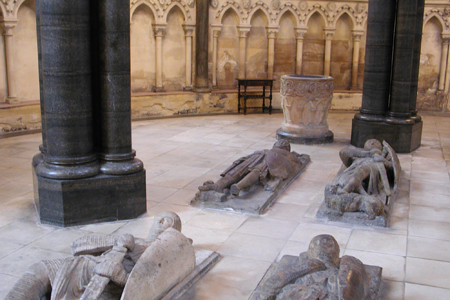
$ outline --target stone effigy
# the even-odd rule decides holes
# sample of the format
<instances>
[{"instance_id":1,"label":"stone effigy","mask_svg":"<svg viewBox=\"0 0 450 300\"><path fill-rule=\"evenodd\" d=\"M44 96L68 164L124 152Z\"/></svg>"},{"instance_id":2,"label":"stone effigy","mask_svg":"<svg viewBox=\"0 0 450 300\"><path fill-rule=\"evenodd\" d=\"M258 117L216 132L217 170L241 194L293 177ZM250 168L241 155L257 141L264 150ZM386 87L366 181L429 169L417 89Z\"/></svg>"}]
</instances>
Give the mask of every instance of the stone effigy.
<instances>
[{"instance_id":1,"label":"stone effigy","mask_svg":"<svg viewBox=\"0 0 450 300\"><path fill-rule=\"evenodd\" d=\"M163 212L155 216L152 226L146 239L136 238L129 234L124 234L120 236L110 235L89 235L75 240L72 244L72 251L74 256L63 259L44 260L31 266L14 286L4 300L9 300L52 299L50 300L69 299L91 300L98 299L108 300L119 299L123 300L168 299L166 295L176 286L183 282L188 276L188 284L193 285L195 281L192 276L198 263L191 239L186 238L181 232L181 219L173 212ZM212 266L207 266L197 274L202 274ZM204 266L204 262L199 262Z\"/></svg>"},{"instance_id":2,"label":"stone effigy","mask_svg":"<svg viewBox=\"0 0 450 300\"><path fill-rule=\"evenodd\" d=\"M290 152L290 143L286 140L278 140L271 149L256 151L248 156L242 157L237 160L221 174L221 178L215 182L211 181L206 181L199 189L190 205L216 209L254 214L262 214L278 196L304 169L310 161L310 157L305 154L299 154L294 151Z\"/></svg>"},{"instance_id":3,"label":"stone effigy","mask_svg":"<svg viewBox=\"0 0 450 300\"><path fill-rule=\"evenodd\" d=\"M344 256L339 259L339 246L333 236L324 234L314 237L311 241L307 252L303 252L298 256L285 255L279 262L273 263L251 296L249 300L286 300L333 299L362 300L377 299L378 292L381 284L381 267L365 265L359 260L352 256Z\"/></svg>"},{"instance_id":4,"label":"stone effigy","mask_svg":"<svg viewBox=\"0 0 450 300\"><path fill-rule=\"evenodd\" d=\"M366 225L385 226L389 226L389 219L393 205L401 168L398 158L395 152L387 142L380 143L377 139L371 139L366 141L363 149L352 147L345 148L340 151L340 157L343 163L343 170L336 176L331 184L326 186L325 191L325 198L316 216L317 218L337 221L341 221Z\"/></svg>"}]
</instances>

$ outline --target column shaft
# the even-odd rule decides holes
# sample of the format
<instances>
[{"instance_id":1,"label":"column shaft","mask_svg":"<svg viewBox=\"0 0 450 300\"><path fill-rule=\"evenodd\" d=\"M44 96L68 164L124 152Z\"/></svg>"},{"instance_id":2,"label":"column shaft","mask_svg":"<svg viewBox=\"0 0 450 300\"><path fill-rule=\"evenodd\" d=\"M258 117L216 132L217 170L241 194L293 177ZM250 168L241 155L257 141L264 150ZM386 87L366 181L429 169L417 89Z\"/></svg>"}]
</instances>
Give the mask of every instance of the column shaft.
<instances>
[{"instance_id":1,"label":"column shaft","mask_svg":"<svg viewBox=\"0 0 450 300\"><path fill-rule=\"evenodd\" d=\"M358 89L358 74L359 60L360 44L361 34L359 33L354 33L353 38L353 49L352 70L351 89L355 90Z\"/></svg>"},{"instance_id":2,"label":"column shaft","mask_svg":"<svg viewBox=\"0 0 450 300\"><path fill-rule=\"evenodd\" d=\"M4 20L3 24L4 36L4 42L6 61L6 66L7 88L8 89L7 94L6 103L13 103L18 101L17 96L16 85L15 76L16 78L15 69L14 49L13 38L13 31L16 25L17 25L17 21L9 22Z\"/></svg>"},{"instance_id":3,"label":"column shaft","mask_svg":"<svg viewBox=\"0 0 450 300\"><path fill-rule=\"evenodd\" d=\"M447 60L449 49L449 40L450 39L446 38L442 40L442 48L441 55L440 68L439 79L438 90L440 90L440 91L444 90L446 77L445 76L447 68Z\"/></svg>"},{"instance_id":4,"label":"column shaft","mask_svg":"<svg viewBox=\"0 0 450 300\"><path fill-rule=\"evenodd\" d=\"M209 82L208 77L208 46L209 12L209 0L197 0L196 3L196 63L196 74L194 86L194 91L199 92L210 92Z\"/></svg>"},{"instance_id":5,"label":"column shaft","mask_svg":"<svg viewBox=\"0 0 450 300\"><path fill-rule=\"evenodd\" d=\"M213 87L217 87L217 66L218 46L218 37L220 33L220 29L214 28L213 31L213 55L212 74L212 85Z\"/></svg>"},{"instance_id":6,"label":"column shaft","mask_svg":"<svg viewBox=\"0 0 450 300\"><path fill-rule=\"evenodd\" d=\"M396 1L390 0L370 0L368 11L366 50L365 60L362 105L360 110L361 114L356 115L355 118L371 121L382 121L388 108L390 88L390 79L392 62L393 38L396 10Z\"/></svg>"},{"instance_id":7,"label":"column shaft","mask_svg":"<svg viewBox=\"0 0 450 300\"><path fill-rule=\"evenodd\" d=\"M331 58L331 45L333 37L333 31L335 30L325 29L325 44L324 63L324 76L330 76Z\"/></svg>"},{"instance_id":8,"label":"column shaft","mask_svg":"<svg viewBox=\"0 0 450 300\"><path fill-rule=\"evenodd\" d=\"M185 35L185 59L186 63L185 74L185 85L184 90L192 90L192 39L194 27L191 25L184 25Z\"/></svg>"},{"instance_id":9,"label":"column shaft","mask_svg":"<svg viewBox=\"0 0 450 300\"><path fill-rule=\"evenodd\" d=\"M303 74L302 73L302 69L303 49L303 42L304 34L306 33L306 29L296 29L296 38L297 42L296 53L296 66L295 73L299 75Z\"/></svg>"},{"instance_id":10,"label":"column shaft","mask_svg":"<svg viewBox=\"0 0 450 300\"><path fill-rule=\"evenodd\" d=\"M415 31L414 48L413 61L411 82L410 103L410 109L411 117L417 122L421 120L421 116L417 116L417 111L416 107L418 86L418 82L420 63L420 58L422 35L425 0L417 0L417 6L415 24Z\"/></svg>"},{"instance_id":11,"label":"column shaft","mask_svg":"<svg viewBox=\"0 0 450 300\"><path fill-rule=\"evenodd\" d=\"M93 41L98 43L98 68L96 76L99 93L98 119L96 129L99 129L100 135L98 141L100 141L99 149L101 161L101 171L106 174L114 175L136 173L143 169L143 163L135 158L135 152L132 148L131 137L131 99L130 76L130 44L129 15L129 3L119 0L97 0L98 10L98 38Z\"/></svg>"},{"instance_id":12,"label":"column shaft","mask_svg":"<svg viewBox=\"0 0 450 300\"><path fill-rule=\"evenodd\" d=\"M385 121L392 123L415 123L411 118L410 105L411 85L413 64L414 48L417 8L417 0L398 0L396 26L394 42L395 46L393 56L392 76L391 85L391 91L388 116L390 117Z\"/></svg>"},{"instance_id":13,"label":"column shaft","mask_svg":"<svg viewBox=\"0 0 450 300\"><path fill-rule=\"evenodd\" d=\"M239 78L245 78L246 76L246 43L248 34L250 30L250 26L246 26L245 28L239 26L239 47L240 51L239 56Z\"/></svg>"},{"instance_id":14,"label":"column shaft","mask_svg":"<svg viewBox=\"0 0 450 300\"><path fill-rule=\"evenodd\" d=\"M99 166L94 149L93 135L92 80L91 55L90 50L91 46L90 39L91 30L90 15L90 4L88 0L68 1L56 5L51 1L41 1L36 2L38 7L39 17L39 31L41 35L38 39L40 47L40 56L41 100L43 115L45 151L43 156L44 162L36 167L36 173L43 177L61 179L69 179L89 177L99 174Z\"/></svg>"},{"instance_id":15,"label":"column shaft","mask_svg":"<svg viewBox=\"0 0 450 300\"><path fill-rule=\"evenodd\" d=\"M278 27L274 28L269 26L268 31L268 63L267 78L273 78L274 66L275 46L275 41L276 35L278 31Z\"/></svg>"},{"instance_id":16,"label":"column shaft","mask_svg":"<svg viewBox=\"0 0 450 300\"><path fill-rule=\"evenodd\" d=\"M155 48L156 70L156 81L155 92L161 92L165 91L163 86L162 73L162 38L165 30L165 26L163 25L156 25L154 29L155 33Z\"/></svg>"}]
</instances>

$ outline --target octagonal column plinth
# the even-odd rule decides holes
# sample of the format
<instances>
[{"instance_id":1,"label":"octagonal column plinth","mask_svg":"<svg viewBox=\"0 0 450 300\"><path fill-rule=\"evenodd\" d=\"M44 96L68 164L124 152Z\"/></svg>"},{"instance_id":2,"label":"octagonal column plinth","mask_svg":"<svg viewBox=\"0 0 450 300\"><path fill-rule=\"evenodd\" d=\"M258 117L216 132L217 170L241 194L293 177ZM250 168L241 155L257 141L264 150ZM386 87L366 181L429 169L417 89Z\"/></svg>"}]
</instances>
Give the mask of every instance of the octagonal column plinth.
<instances>
[{"instance_id":1,"label":"octagonal column plinth","mask_svg":"<svg viewBox=\"0 0 450 300\"><path fill-rule=\"evenodd\" d=\"M280 129L277 130L277 139L286 139L293 143L302 144L320 144L333 142L333 133L328 129L327 118L333 95L334 87L334 78L327 76L303 75L285 75L281 77L281 85L280 94L284 116L284 120Z\"/></svg>"}]
</instances>

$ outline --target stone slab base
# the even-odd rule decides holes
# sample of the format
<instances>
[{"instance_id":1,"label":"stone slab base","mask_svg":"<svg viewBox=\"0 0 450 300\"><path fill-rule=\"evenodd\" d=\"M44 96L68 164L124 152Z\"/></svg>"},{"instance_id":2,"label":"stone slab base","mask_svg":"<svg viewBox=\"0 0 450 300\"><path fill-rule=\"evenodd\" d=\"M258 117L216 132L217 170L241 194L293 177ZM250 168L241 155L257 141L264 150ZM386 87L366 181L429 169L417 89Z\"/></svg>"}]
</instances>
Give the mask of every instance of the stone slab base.
<instances>
[{"instance_id":1,"label":"stone slab base","mask_svg":"<svg viewBox=\"0 0 450 300\"><path fill-rule=\"evenodd\" d=\"M305 135L290 133L283 131L280 127L277 131L277 139L285 139L289 141L290 143L299 144L305 144L309 145L318 144L323 144L332 143L334 139L334 134L330 131L326 132L325 134L319 135Z\"/></svg>"},{"instance_id":2,"label":"stone slab base","mask_svg":"<svg viewBox=\"0 0 450 300\"><path fill-rule=\"evenodd\" d=\"M383 122L373 122L354 118L352 122L351 144L362 149L364 147L364 143L369 139L377 139L381 141L385 140L397 153L409 153L420 147L423 122L421 121L412 125L404 125L390 124Z\"/></svg>"},{"instance_id":3,"label":"stone slab base","mask_svg":"<svg viewBox=\"0 0 450 300\"><path fill-rule=\"evenodd\" d=\"M41 223L49 224L63 227L121 220L132 219L138 217L146 212L146 193L145 170L136 173L127 175L114 176L108 175L100 175L89 178L70 180L58 180L41 177L33 172L34 180L35 202L37 210Z\"/></svg>"},{"instance_id":4,"label":"stone slab base","mask_svg":"<svg viewBox=\"0 0 450 300\"><path fill-rule=\"evenodd\" d=\"M259 215L264 213L275 201L284 190L303 172L310 161L309 157L306 163L305 163L296 175L281 182L275 190L276 191L270 191L264 190L264 187L259 185L254 185L249 191L241 191L240 195L236 197L230 194L226 195L226 200L221 202L219 201L201 201L195 198L189 203L193 206L197 207L230 212L234 212L253 215Z\"/></svg>"},{"instance_id":5,"label":"stone slab base","mask_svg":"<svg viewBox=\"0 0 450 300\"><path fill-rule=\"evenodd\" d=\"M316 214L316 218L326 221L334 221L357 225L369 226L386 227L390 227L390 220L392 213L396 197L396 192L388 198L388 204L383 215L377 216L374 220L369 220L366 213L360 212L346 212L341 215L334 211L328 208L324 200Z\"/></svg>"},{"instance_id":6,"label":"stone slab base","mask_svg":"<svg viewBox=\"0 0 450 300\"><path fill-rule=\"evenodd\" d=\"M380 289L381 281L382 268L377 266L364 265L366 272L370 275L371 281L370 291L366 299L360 299L363 300L373 300L378 299L378 294ZM277 268L281 261L279 262L274 262L269 268L264 276L261 280L256 288L252 293L249 300L260 300L265 299L261 295L262 288L265 284L266 280L273 276ZM298 256L285 255L281 260L285 263L289 263L290 260L293 264L297 259L298 261Z\"/></svg>"},{"instance_id":7,"label":"stone slab base","mask_svg":"<svg viewBox=\"0 0 450 300\"><path fill-rule=\"evenodd\" d=\"M221 256L217 252L199 249L195 251L196 262L196 266L193 272L169 291L166 295L161 298L161 300L182 300L193 299L195 296L194 284L198 281L220 260Z\"/></svg>"}]
</instances>

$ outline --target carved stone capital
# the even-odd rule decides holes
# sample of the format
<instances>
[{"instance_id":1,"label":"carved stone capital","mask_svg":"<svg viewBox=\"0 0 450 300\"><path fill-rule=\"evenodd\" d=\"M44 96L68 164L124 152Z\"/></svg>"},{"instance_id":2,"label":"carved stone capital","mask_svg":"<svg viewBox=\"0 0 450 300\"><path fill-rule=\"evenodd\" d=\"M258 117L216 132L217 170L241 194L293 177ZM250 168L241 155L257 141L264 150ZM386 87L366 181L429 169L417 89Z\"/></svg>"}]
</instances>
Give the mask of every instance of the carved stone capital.
<instances>
[{"instance_id":1,"label":"carved stone capital","mask_svg":"<svg viewBox=\"0 0 450 300\"><path fill-rule=\"evenodd\" d=\"M269 39L274 39L276 38L276 34L277 34L279 30L279 26L269 26L271 27L267 27L267 34Z\"/></svg>"},{"instance_id":2,"label":"carved stone capital","mask_svg":"<svg viewBox=\"0 0 450 300\"><path fill-rule=\"evenodd\" d=\"M251 27L252 26L249 25L245 26L237 26L239 31L239 37L242 38L247 38L248 34L249 34Z\"/></svg>"},{"instance_id":3,"label":"carved stone capital","mask_svg":"<svg viewBox=\"0 0 450 300\"><path fill-rule=\"evenodd\" d=\"M165 33L166 29L166 25L164 24L155 24L153 27L155 37L162 37Z\"/></svg>"},{"instance_id":4,"label":"carved stone capital","mask_svg":"<svg viewBox=\"0 0 450 300\"><path fill-rule=\"evenodd\" d=\"M364 31L360 30L352 30L352 35L354 42L356 39L356 41L360 40L362 36L364 33Z\"/></svg>"},{"instance_id":5,"label":"carved stone capital","mask_svg":"<svg viewBox=\"0 0 450 300\"><path fill-rule=\"evenodd\" d=\"M296 39L298 40L299 39L303 39L305 34L307 33L307 28L295 28Z\"/></svg>"},{"instance_id":6,"label":"carved stone capital","mask_svg":"<svg viewBox=\"0 0 450 300\"><path fill-rule=\"evenodd\" d=\"M222 29L222 25L221 25L213 24L215 25L211 25L212 29L213 36L214 38L218 38L220 34Z\"/></svg>"},{"instance_id":7,"label":"carved stone capital","mask_svg":"<svg viewBox=\"0 0 450 300\"><path fill-rule=\"evenodd\" d=\"M9 20L7 21L3 21L0 23L3 30L3 35L6 36L12 36L13 34L13 30L17 25L17 20Z\"/></svg>"},{"instance_id":8,"label":"carved stone capital","mask_svg":"<svg viewBox=\"0 0 450 300\"><path fill-rule=\"evenodd\" d=\"M184 24L186 25L183 25L183 27L185 34L186 37L192 37L193 35L193 33L195 29L195 25L188 24Z\"/></svg>"},{"instance_id":9,"label":"carved stone capital","mask_svg":"<svg viewBox=\"0 0 450 300\"><path fill-rule=\"evenodd\" d=\"M335 29L324 29L324 33L326 41L327 40L332 40L335 32Z\"/></svg>"}]
</instances>

